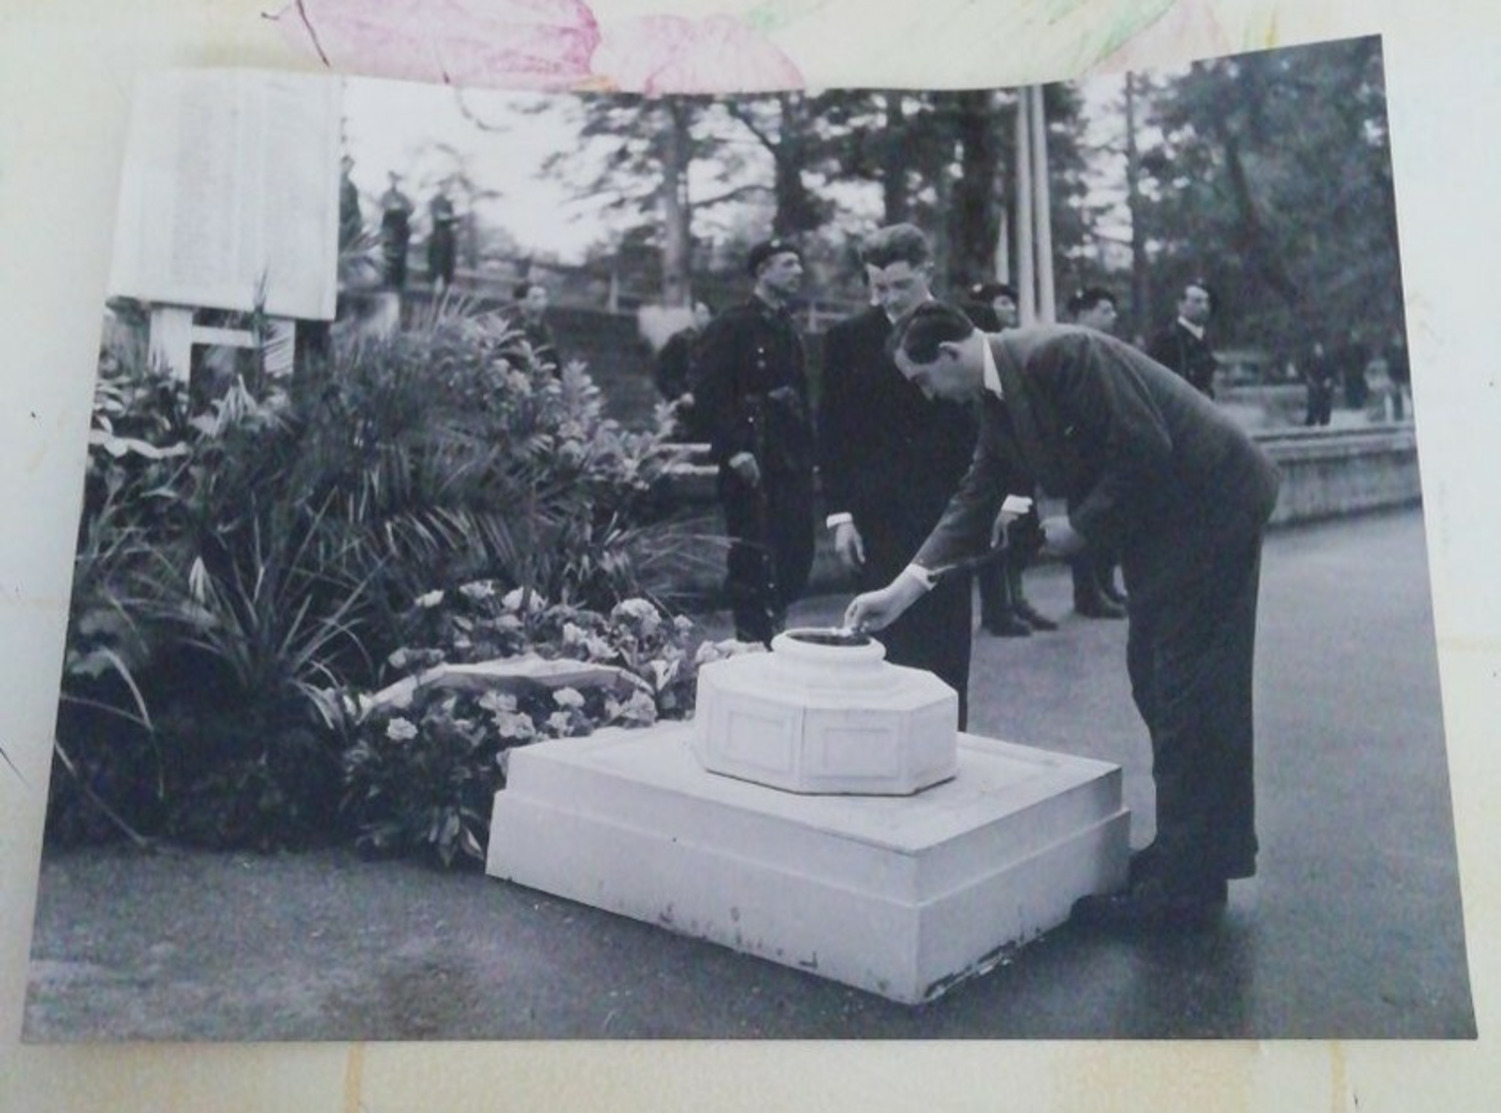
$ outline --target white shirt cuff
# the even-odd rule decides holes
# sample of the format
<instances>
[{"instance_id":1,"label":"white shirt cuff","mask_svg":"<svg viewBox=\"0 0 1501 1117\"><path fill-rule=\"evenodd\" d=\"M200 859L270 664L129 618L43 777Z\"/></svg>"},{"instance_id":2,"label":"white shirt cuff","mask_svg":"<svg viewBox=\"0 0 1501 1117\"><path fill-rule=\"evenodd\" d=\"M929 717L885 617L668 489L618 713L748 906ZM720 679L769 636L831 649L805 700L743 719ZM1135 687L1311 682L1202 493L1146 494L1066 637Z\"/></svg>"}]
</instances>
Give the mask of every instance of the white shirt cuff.
<instances>
[{"instance_id":1,"label":"white shirt cuff","mask_svg":"<svg viewBox=\"0 0 1501 1117\"><path fill-rule=\"evenodd\" d=\"M902 576L910 577L919 582L925 592L932 589L936 583L931 571L913 562L902 570Z\"/></svg>"}]
</instances>

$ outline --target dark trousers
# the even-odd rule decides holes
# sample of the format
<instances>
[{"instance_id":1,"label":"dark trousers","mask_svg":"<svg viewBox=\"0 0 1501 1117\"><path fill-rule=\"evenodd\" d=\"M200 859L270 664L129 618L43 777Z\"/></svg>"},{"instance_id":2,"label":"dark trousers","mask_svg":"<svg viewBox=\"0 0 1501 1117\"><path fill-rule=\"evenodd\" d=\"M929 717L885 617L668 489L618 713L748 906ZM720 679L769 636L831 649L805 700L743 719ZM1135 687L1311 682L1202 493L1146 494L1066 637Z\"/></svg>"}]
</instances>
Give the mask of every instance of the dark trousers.
<instances>
[{"instance_id":1,"label":"dark trousers","mask_svg":"<svg viewBox=\"0 0 1501 1117\"><path fill-rule=\"evenodd\" d=\"M1259 535L1238 546L1211 552L1193 573L1142 609L1134 593L1127 654L1133 697L1151 735L1156 793L1157 851L1163 877L1174 882L1240 878L1254 875L1257 846L1254 823L1252 682L1261 543Z\"/></svg>"},{"instance_id":2,"label":"dark trousers","mask_svg":"<svg viewBox=\"0 0 1501 1117\"><path fill-rule=\"evenodd\" d=\"M1305 417L1305 426L1326 426L1331 422L1333 396L1334 392L1332 384L1309 384Z\"/></svg>"},{"instance_id":3,"label":"dark trousers","mask_svg":"<svg viewBox=\"0 0 1501 1117\"><path fill-rule=\"evenodd\" d=\"M886 650L886 660L894 664L930 671L958 693L958 729L967 729L968 689L973 632L971 578L965 575L945 579L915 603L895 621L876 635ZM861 591L883 588L904 569L927 535L923 532L902 534L889 532L869 524L861 532L867 560L857 580Z\"/></svg>"},{"instance_id":4,"label":"dark trousers","mask_svg":"<svg viewBox=\"0 0 1501 1117\"><path fill-rule=\"evenodd\" d=\"M1002 625L1015 616L1017 604L1025 599L1021 580L1024 563L1016 561L1013 555L1008 553L980 567L975 576L980 594L982 623L987 627L992 628Z\"/></svg>"},{"instance_id":5,"label":"dark trousers","mask_svg":"<svg viewBox=\"0 0 1501 1117\"><path fill-rule=\"evenodd\" d=\"M784 627L787 607L801 596L807 585L814 553L813 491L810 473L763 472L758 487L748 485L725 466L719 473L719 494L731 543L727 560L726 592L733 612L738 639L769 644L772 637Z\"/></svg>"}]
</instances>

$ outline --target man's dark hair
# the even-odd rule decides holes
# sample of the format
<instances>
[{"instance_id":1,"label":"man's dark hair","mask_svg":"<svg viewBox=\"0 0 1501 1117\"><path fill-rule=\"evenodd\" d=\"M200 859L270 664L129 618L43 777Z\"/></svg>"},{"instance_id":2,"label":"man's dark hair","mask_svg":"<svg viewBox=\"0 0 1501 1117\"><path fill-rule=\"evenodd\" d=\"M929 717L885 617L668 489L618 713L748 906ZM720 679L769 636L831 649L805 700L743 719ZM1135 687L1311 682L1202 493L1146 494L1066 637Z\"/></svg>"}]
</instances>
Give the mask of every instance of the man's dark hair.
<instances>
[{"instance_id":1,"label":"man's dark hair","mask_svg":"<svg viewBox=\"0 0 1501 1117\"><path fill-rule=\"evenodd\" d=\"M1072 295L1067 302L1067 311L1071 316L1076 317L1085 311L1093 308L1102 302L1108 302L1114 307L1119 307L1115 296L1109 289L1098 286L1084 287Z\"/></svg>"},{"instance_id":2,"label":"man's dark hair","mask_svg":"<svg viewBox=\"0 0 1501 1117\"><path fill-rule=\"evenodd\" d=\"M928 364L937 358L940 345L946 342L963 341L977 329L968 316L956 307L942 302L930 302L921 305L908 316L899 322L888 341L888 350L893 356L900 351L916 364Z\"/></svg>"},{"instance_id":3,"label":"man's dark hair","mask_svg":"<svg viewBox=\"0 0 1501 1117\"><path fill-rule=\"evenodd\" d=\"M513 299L518 302L525 299L533 288L544 286L534 281L524 280L517 284L513 290Z\"/></svg>"},{"instance_id":4,"label":"man's dark hair","mask_svg":"<svg viewBox=\"0 0 1501 1117\"><path fill-rule=\"evenodd\" d=\"M920 229L910 223L901 223L880 228L866 237L861 246L861 264L881 268L885 268L896 262L905 262L915 268L929 262L932 257L929 239Z\"/></svg>"},{"instance_id":5,"label":"man's dark hair","mask_svg":"<svg viewBox=\"0 0 1501 1117\"><path fill-rule=\"evenodd\" d=\"M1183 285L1178 296L1179 302L1185 297L1189 288L1198 288L1206 292L1211 313L1218 309L1218 298L1214 290L1205 279L1198 277L1188 279Z\"/></svg>"}]
</instances>

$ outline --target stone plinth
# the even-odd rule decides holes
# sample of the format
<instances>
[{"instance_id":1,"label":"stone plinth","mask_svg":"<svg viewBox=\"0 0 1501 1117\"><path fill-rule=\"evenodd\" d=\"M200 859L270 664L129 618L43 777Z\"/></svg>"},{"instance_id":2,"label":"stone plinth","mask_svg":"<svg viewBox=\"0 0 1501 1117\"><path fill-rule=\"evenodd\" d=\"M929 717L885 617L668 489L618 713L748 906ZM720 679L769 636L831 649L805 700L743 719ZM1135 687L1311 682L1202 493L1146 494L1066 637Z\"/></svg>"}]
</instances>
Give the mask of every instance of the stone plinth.
<instances>
[{"instance_id":1,"label":"stone plinth","mask_svg":"<svg viewBox=\"0 0 1501 1117\"><path fill-rule=\"evenodd\" d=\"M1066 920L1075 898L1122 885L1128 857L1128 812L1122 807L1120 769L1113 765L960 734L955 778L912 796L796 795L705 771L692 755L689 725L669 723L647 730L619 730L526 746L510 753L508 787L496 795L486 869L491 875L804 970L907 1004L932 1000L964 977L987 970L1013 947Z\"/></svg>"},{"instance_id":2,"label":"stone plinth","mask_svg":"<svg viewBox=\"0 0 1501 1117\"><path fill-rule=\"evenodd\" d=\"M693 752L707 770L791 792L908 795L953 777L957 762L956 733L958 702L956 692L931 673L884 663L884 648L869 636L842 636L823 630L793 629L775 637L770 655L745 655L705 665L699 671Z\"/></svg>"}]
</instances>

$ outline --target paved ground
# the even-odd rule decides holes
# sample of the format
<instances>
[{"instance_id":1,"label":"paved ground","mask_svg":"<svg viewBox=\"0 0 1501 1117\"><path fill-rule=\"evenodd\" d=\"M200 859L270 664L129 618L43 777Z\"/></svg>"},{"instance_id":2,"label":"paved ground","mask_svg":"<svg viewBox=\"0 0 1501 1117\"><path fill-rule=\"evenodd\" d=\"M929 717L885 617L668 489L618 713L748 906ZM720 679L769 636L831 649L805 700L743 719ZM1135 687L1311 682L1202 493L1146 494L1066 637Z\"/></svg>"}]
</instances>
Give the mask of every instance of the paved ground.
<instances>
[{"instance_id":1,"label":"paved ground","mask_svg":"<svg viewBox=\"0 0 1501 1117\"><path fill-rule=\"evenodd\" d=\"M815 977L475 874L454 877L409 864L364 864L340 851L263 858L169 851L148 858L117 849L44 858L26 1039L589 1038L957 1038L1234 1037L1457 1038L1474 1036L1450 810L1421 516L1414 511L1281 532L1269 542L1264 563L1258 670L1258 787L1263 854L1258 878L1233 884L1229 914L1217 932L1168 941L1120 941L1063 927L1020 950L1009 963L925 1006L908 1008ZM1029 573L1029 596L1065 623L1059 632L1020 640L978 639L971 730L1122 763L1138 844L1150 837L1151 795L1146 738L1128 698L1122 622L1085 621L1070 614L1066 574L1056 568ZM824 598L804 605L795 620L827 622L844 601Z\"/></svg>"}]
</instances>

